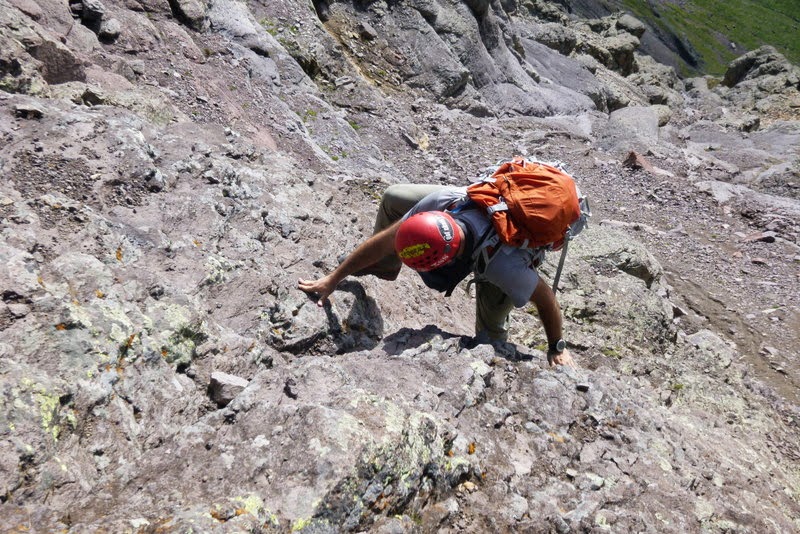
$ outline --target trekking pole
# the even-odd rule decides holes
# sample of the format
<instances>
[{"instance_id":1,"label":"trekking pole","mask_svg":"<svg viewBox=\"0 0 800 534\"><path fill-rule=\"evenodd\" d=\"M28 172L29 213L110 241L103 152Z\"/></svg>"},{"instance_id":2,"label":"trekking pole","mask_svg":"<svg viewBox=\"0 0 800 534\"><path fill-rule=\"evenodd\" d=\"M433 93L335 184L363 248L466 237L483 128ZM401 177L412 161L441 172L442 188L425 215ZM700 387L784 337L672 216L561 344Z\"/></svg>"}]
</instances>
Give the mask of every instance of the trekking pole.
<instances>
[{"instance_id":1,"label":"trekking pole","mask_svg":"<svg viewBox=\"0 0 800 534\"><path fill-rule=\"evenodd\" d=\"M561 274L563 268L570 238L568 234L565 238L558 265L556 273L554 279L552 289L553 293L556 294Z\"/></svg>"}]
</instances>

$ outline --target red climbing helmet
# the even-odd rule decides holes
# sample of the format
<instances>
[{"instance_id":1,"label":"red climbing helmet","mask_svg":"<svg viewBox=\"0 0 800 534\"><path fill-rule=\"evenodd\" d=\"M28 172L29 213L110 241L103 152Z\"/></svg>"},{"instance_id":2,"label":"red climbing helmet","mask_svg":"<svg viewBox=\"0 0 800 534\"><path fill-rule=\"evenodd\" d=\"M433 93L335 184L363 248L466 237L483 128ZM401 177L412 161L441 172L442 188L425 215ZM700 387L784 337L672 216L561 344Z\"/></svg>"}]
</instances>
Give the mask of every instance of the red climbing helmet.
<instances>
[{"instance_id":1,"label":"red climbing helmet","mask_svg":"<svg viewBox=\"0 0 800 534\"><path fill-rule=\"evenodd\" d=\"M433 270L446 264L457 255L461 242L461 235L456 222L449 213L438 211L416 213L402 222L396 235L394 245L396 251L402 262L414 270L423 272Z\"/></svg>"}]
</instances>

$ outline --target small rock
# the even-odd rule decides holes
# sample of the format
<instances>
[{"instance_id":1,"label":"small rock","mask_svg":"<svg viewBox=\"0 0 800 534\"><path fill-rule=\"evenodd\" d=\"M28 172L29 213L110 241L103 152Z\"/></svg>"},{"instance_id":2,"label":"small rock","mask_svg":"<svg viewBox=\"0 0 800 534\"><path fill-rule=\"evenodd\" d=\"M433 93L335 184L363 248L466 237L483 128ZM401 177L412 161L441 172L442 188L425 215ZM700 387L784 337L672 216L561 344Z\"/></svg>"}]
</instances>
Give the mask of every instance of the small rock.
<instances>
[{"instance_id":1,"label":"small rock","mask_svg":"<svg viewBox=\"0 0 800 534\"><path fill-rule=\"evenodd\" d=\"M348 76L343 76L335 79L334 83L337 88L342 87L346 85L350 85L355 83L355 81L352 77Z\"/></svg>"},{"instance_id":2,"label":"small rock","mask_svg":"<svg viewBox=\"0 0 800 534\"><path fill-rule=\"evenodd\" d=\"M575 388L579 391L584 392L588 392L590 389L590 384L588 383L583 382L581 383L577 383Z\"/></svg>"},{"instance_id":3,"label":"small rock","mask_svg":"<svg viewBox=\"0 0 800 534\"><path fill-rule=\"evenodd\" d=\"M772 368L777 372L784 375L788 375L787 371L782 367L778 365L772 365Z\"/></svg>"},{"instance_id":4,"label":"small rock","mask_svg":"<svg viewBox=\"0 0 800 534\"><path fill-rule=\"evenodd\" d=\"M507 505L507 512L513 520L520 520L528 513L529 505L526 498L518 494L512 494Z\"/></svg>"},{"instance_id":5,"label":"small rock","mask_svg":"<svg viewBox=\"0 0 800 534\"><path fill-rule=\"evenodd\" d=\"M776 348L769 346L765 346L760 350L760 354L770 357L774 356L778 354L778 350Z\"/></svg>"},{"instance_id":6,"label":"small rock","mask_svg":"<svg viewBox=\"0 0 800 534\"><path fill-rule=\"evenodd\" d=\"M688 315L688 311L673 303L672 305L673 317L673 318L677 318L681 317L686 316Z\"/></svg>"},{"instance_id":7,"label":"small rock","mask_svg":"<svg viewBox=\"0 0 800 534\"><path fill-rule=\"evenodd\" d=\"M210 382L208 388L208 392L209 396L218 406L223 407L230 403L240 392L246 388L249 382L243 378L221 372L212 373Z\"/></svg>"},{"instance_id":8,"label":"small rock","mask_svg":"<svg viewBox=\"0 0 800 534\"><path fill-rule=\"evenodd\" d=\"M617 20L616 25L618 29L625 31L639 38L645 33L646 29L645 25L639 20L628 14L624 14Z\"/></svg>"},{"instance_id":9,"label":"small rock","mask_svg":"<svg viewBox=\"0 0 800 534\"><path fill-rule=\"evenodd\" d=\"M159 285L155 285L149 289L149 295L153 298L157 300L164 295L164 291L165 292L163 287Z\"/></svg>"},{"instance_id":10,"label":"small rock","mask_svg":"<svg viewBox=\"0 0 800 534\"><path fill-rule=\"evenodd\" d=\"M603 487L605 483L605 479L602 477L593 473L586 473L580 477L577 482L578 487L583 490L589 489L593 491L597 491Z\"/></svg>"},{"instance_id":11,"label":"small rock","mask_svg":"<svg viewBox=\"0 0 800 534\"><path fill-rule=\"evenodd\" d=\"M201 0L176 0L170 3L170 7L177 18L184 20L189 27L196 31L203 31L208 27L209 23L207 14L208 8L207 3Z\"/></svg>"},{"instance_id":12,"label":"small rock","mask_svg":"<svg viewBox=\"0 0 800 534\"><path fill-rule=\"evenodd\" d=\"M776 241L776 233L771 231L767 231L765 232L759 232L748 235L744 237L743 241L748 242L761 242L772 243Z\"/></svg>"},{"instance_id":13,"label":"small rock","mask_svg":"<svg viewBox=\"0 0 800 534\"><path fill-rule=\"evenodd\" d=\"M579 474L577 470L570 468L565 469L565 473L569 478L573 479L577 478Z\"/></svg>"},{"instance_id":14,"label":"small rock","mask_svg":"<svg viewBox=\"0 0 800 534\"><path fill-rule=\"evenodd\" d=\"M145 179L146 184L149 191L154 192L159 192L163 190L166 185L166 181L162 173L157 169L151 169L148 173Z\"/></svg>"},{"instance_id":15,"label":"small rock","mask_svg":"<svg viewBox=\"0 0 800 534\"><path fill-rule=\"evenodd\" d=\"M600 476L595 474L590 473L586 475L589 479L590 489L596 491L600 489L604 486L605 482L604 478Z\"/></svg>"},{"instance_id":16,"label":"small rock","mask_svg":"<svg viewBox=\"0 0 800 534\"><path fill-rule=\"evenodd\" d=\"M120 21L114 18L103 20L98 31L98 36L102 41L111 42L117 39L121 33L122 29L122 25Z\"/></svg>"},{"instance_id":17,"label":"small rock","mask_svg":"<svg viewBox=\"0 0 800 534\"><path fill-rule=\"evenodd\" d=\"M7 306L10 313L16 318L20 318L24 317L30 313L31 308L28 304L22 303L9 303Z\"/></svg>"},{"instance_id":18,"label":"small rock","mask_svg":"<svg viewBox=\"0 0 800 534\"><path fill-rule=\"evenodd\" d=\"M526 422L524 426L524 427L527 431L531 433L535 433L539 434L544 432L540 426L535 423L531 422Z\"/></svg>"},{"instance_id":19,"label":"small rock","mask_svg":"<svg viewBox=\"0 0 800 534\"><path fill-rule=\"evenodd\" d=\"M82 6L81 17L84 22L99 22L107 10L100 0L82 0Z\"/></svg>"},{"instance_id":20,"label":"small rock","mask_svg":"<svg viewBox=\"0 0 800 534\"><path fill-rule=\"evenodd\" d=\"M31 104L19 104L14 107L14 112L16 117L27 119L41 119L44 115L44 111L39 107L35 105Z\"/></svg>"},{"instance_id":21,"label":"small rock","mask_svg":"<svg viewBox=\"0 0 800 534\"><path fill-rule=\"evenodd\" d=\"M368 22L362 21L359 25L359 34L361 38L368 41L372 41L378 37L378 33L376 31Z\"/></svg>"},{"instance_id":22,"label":"small rock","mask_svg":"<svg viewBox=\"0 0 800 534\"><path fill-rule=\"evenodd\" d=\"M402 136L403 138L411 147L415 149L419 149L420 147L420 143L407 133L406 132L402 132Z\"/></svg>"},{"instance_id":23,"label":"small rock","mask_svg":"<svg viewBox=\"0 0 800 534\"><path fill-rule=\"evenodd\" d=\"M759 129L760 123L760 117L753 115L748 115L735 123L736 128L744 132L752 132Z\"/></svg>"},{"instance_id":24,"label":"small rock","mask_svg":"<svg viewBox=\"0 0 800 534\"><path fill-rule=\"evenodd\" d=\"M651 106L651 107L656 113L658 117L658 126L664 126L669 123L672 117L672 111L670 107L666 105L656 104Z\"/></svg>"},{"instance_id":25,"label":"small rock","mask_svg":"<svg viewBox=\"0 0 800 534\"><path fill-rule=\"evenodd\" d=\"M283 391L289 398L294 399L298 399L298 394L295 387L296 383L294 379L288 378L285 383Z\"/></svg>"},{"instance_id":26,"label":"small rock","mask_svg":"<svg viewBox=\"0 0 800 534\"><path fill-rule=\"evenodd\" d=\"M642 169L650 172L653 168L652 164L643 156L632 150L627 156L623 162L623 165L627 167L635 170Z\"/></svg>"},{"instance_id":27,"label":"small rock","mask_svg":"<svg viewBox=\"0 0 800 534\"><path fill-rule=\"evenodd\" d=\"M751 263L755 264L756 265L764 265L764 266L768 265L768 263L766 259L759 257L755 257L751 259Z\"/></svg>"}]
</instances>

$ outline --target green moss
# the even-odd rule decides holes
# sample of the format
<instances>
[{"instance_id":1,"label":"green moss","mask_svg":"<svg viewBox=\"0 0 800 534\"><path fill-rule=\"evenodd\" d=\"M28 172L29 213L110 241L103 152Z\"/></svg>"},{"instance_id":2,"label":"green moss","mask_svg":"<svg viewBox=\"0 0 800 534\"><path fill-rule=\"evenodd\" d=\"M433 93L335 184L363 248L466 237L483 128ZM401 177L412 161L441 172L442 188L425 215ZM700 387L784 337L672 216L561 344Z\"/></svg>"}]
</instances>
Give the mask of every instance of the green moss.
<instances>
[{"instance_id":1,"label":"green moss","mask_svg":"<svg viewBox=\"0 0 800 534\"><path fill-rule=\"evenodd\" d=\"M39 408L39 416L41 420L43 430L53 438L57 442L62 430L61 423L66 423L74 430L77 425L77 420L73 411L71 410L61 413L61 396L53 393L48 393L43 386L36 386L37 391L33 394L33 398Z\"/></svg>"},{"instance_id":2,"label":"green moss","mask_svg":"<svg viewBox=\"0 0 800 534\"><path fill-rule=\"evenodd\" d=\"M302 115L300 115L302 121L305 123L310 121L316 119L318 113L316 110L310 109L306 109Z\"/></svg>"},{"instance_id":3,"label":"green moss","mask_svg":"<svg viewBox=\"0 0 800 534\"><path fill-rule=\"evenodd\" d=\"M208 337L204 330L205 328L203 322L186 324L180 327L169 336L166 343L161 348L161 354L168 363L173 363L179 366L190 364L196 353L196 348L205 341Z\"/></svg>"},{"instance_id":4,"label":"green moss","mask_svg":"<svg viewBox=\"0 0 800 534\"><path fill-rule=\"evenodd\" d=\"M302 518L295 520L292 524L291 528L291 532L298 532L311 525L312 521L312 518Z\"/></svg>"},{"instance_id":5,"label":"green moss","mask_svg":"<svg viewBox=\"0 0 800 534\"><path fill-rule=\"evenodd\" d=\"M228 278L228 274L238 266L221 257L211 256L206 261L205 266L207 273L205 277L201 282L201 286L217 285L226 282Z\"/></svg>"},{"instance_id":6,"label":"green moss","mask_svg":"<svg viewBox=\"0 0 800 534\"><path fill-rule=\"evenodd\" d=\"M274 37L278 34L278 22L268 18L263 18L259 20L259 24L271 35Z\"/></svg>"},{"instance_id":7,"label":"green moss","mask_svg":"<svg viewBox=\"0 0 800 534\"><path fill-rule=\"evenodd\" d=\"M58 413L60 404L58 395L49 394L42 387L40 391L34 394L34 398L39 407L39 411L41 420L42 427L46 433L51 435L54 441L57 441L61 431L61 429L58 424Z\"/></svg>"},{"instance_id":8,"label":"green moss","mask_svg":"<svg viewBox=\"0 0 800 534\"><path fill-rule=\"evenodd\" d=\"M605 347L601 349L601 353L608 357L616 358L617 359L621 359L622 357L621 353L616 348L612 347Z\"/></svg>"}]
</instances>

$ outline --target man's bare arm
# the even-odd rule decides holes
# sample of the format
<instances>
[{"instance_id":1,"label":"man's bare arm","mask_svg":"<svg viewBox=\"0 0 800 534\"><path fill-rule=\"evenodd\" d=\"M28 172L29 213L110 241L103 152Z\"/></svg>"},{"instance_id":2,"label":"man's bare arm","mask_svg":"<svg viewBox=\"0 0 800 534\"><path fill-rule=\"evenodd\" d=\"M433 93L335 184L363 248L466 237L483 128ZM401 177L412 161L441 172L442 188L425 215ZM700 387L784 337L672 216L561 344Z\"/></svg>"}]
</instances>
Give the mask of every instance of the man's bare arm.
<instances>
[{"instance_id":1,"label":"man's bare arm","mask_svg":"<svg viewBox=\"0 0 800 534\"><path fill-rule=\"evenodd\" d=\"M300 279L298 283L298 288L308 293L316 293L319 297L317 305L323 306L328 297L342 280L351 274L370 266L387 256L395 253L394 246L395 237L401 221L398 221L387 228L372 236L361 244L331 273L321 278L312 281Z\"/></svg>"},{"instance_id":2,"label":"man's bare arm","mask_svg":"<svg viewBox=\"0 0 800 534\"><path fill-rule=\"evenodd\" d=\"M562 318L560 308L553 292L541 277L540 277L538 283L530 299L535 305L544 328L549 345L557 341L562 338ZM575 368L577 367L571 355L567 349L560 353L552 354L548 351L548 360L551 365L566 365Z\"/></svg>"}]
</instances>

